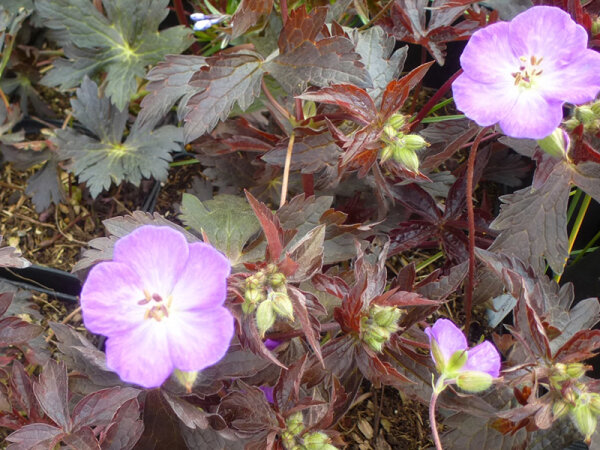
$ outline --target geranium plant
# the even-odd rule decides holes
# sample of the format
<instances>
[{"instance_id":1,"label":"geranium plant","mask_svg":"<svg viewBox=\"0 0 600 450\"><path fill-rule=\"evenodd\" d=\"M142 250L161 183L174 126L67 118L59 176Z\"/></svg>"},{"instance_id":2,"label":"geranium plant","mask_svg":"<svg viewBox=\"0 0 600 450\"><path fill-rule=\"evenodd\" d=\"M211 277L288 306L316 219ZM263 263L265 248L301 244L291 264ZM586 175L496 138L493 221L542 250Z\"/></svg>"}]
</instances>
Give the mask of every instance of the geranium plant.
<instances>
[{"instance_id":1,"label":"geranium plant","mask_svg":"<svg viewBox=\"0 0 600 450\"><path fill-rule=\"evenodd\" d=\"M296 2L264 0L0 0L0 214L0 435L9 450L50 448L103 449L171 448L321 450L340 448L537 448L542 441L562 449L579 440L597 447L600 389L593 361L600 347L597 256L600 233L594 227L600 193L600 20L594 2L534 0L534 7L449 0Z\"/></svg>"}]
</instances>

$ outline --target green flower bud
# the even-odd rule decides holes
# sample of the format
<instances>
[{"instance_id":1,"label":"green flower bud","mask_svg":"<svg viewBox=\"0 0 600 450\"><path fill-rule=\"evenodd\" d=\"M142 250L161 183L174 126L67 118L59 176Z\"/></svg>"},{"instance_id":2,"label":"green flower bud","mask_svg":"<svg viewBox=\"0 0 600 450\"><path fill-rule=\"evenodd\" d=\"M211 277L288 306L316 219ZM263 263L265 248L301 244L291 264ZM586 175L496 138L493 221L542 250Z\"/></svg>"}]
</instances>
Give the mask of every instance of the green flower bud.
<instances>
[{"instance_id":1,"label":"green flower bud","mask_svg":"<svg viewBox=\"0 0 600 450\"><path fill-rule=\"evenodd\" d=\"M382 340L379 338L375 336L370 335L366 335L365 337L364 335L363 341L373 350L378 353L382 352L384 344L388 341L386 340Z\"/></svg>"},{"instance_id":2,"label":"green flower bud","mask_svg":"<svg viewBox=\"0 0 600 450\"><path fill-rule=\"evenodd\" d=\"M286 278L284 274L278 272L271 275L270 274L269 280L270 284L274 287L284 285L286 281Z\"/></svg>"},{"instance_id":3,"label":"green flower bud","mask_svg":"<svg viewBox=\"0 0 600 450\"><path fill-rule=\"evenodd\" d=\"M286 420L286 430L294 437L299 435L304 429L303 416L302 412L296 412Z\"/></svg>"},{"instance_id":4,"label":"green flower bud","mask_svg":"<svg viewBox=\"0 0 600 450\"><path fill-rule=\"evenodd\" d=\"M394 152L394 148L393 145L388 145L383 148L383 149L381 153L380 160L382 163L393 157Z\"/></svg>"},{"instance_id":5,"label":"green flower bud","mask_svg":"<svg viewBox=\"0 0 600 450\"><path fill-rule=\"evenodd\" d=\"M264 299L264 295L262 291L262 289L257 289L251 288L245 290L244 295L245 301L251 304L255 304L259 302Z\"/></svg>"},{"instance_id":6,"label":"green flower bud","mask_svg":"<svg viewBox=\"0 0 600 450\"><path fill-rule=\"evenodd\" d=\"M403 126L405 122L405 118L402 114L396 113L397 114L393 114L389 119L388 118L387 125L392 127L396 130L400 129Z\"/></svg>"},{"instance_id":7,"label":"green flower bud","mask_svg":"<svg viewBox=\"0 0 600 450\"><path fill-rule=\"evenodd\" d=\"M294 322L294 312L293 305L289 297L286 293L278 292L271 292L268 297L271 301L273 310L278 314L287 318Z\"/></svg>"},{"instance_id":8,"label":"green flower bud","mask_svg":"<svg viewBox=\"0 0 600 450\"><path fill-rule=\"evenodd\" d=\"M392 139L396 138L398 134L396 129L393 126L389 125L385 125L383 128L383 132L388 138Z\"/></svg>"},{"instance_id":9,"label":"green flower bud","mask_svg":"<svg viewBox=\"0 0 600 450\"><path fill-rule=\"evenodd\" d=\"M394 160L402 165L409 170L416 173L419 172L419 160L417 155L414 151L398 145L394 147L393 156Z\"/></svg>"},{"instance_id":10,"label":"green flower bud","mask_svg":"<svg viewBox=\"0 0 600 450\"><path fill-rule=\"evenodd\" d=\"M446 366L443 372L445 374L449 377L458 372L466 363L468 359L468 355L466 351L462 350L458 350L453 354L447 362Z\"/></svg>"},{"instance_id":11,"label":"green flower bud","mask_svg":"<svg viewBox=\"0 0 600 450\"><path fill-rule=\"evenodd\" d=\"M396 307L391 306L385 307L377 305L373 305L370 312L372 316L375 323L380 326L386 329L392 333L398 330L397 322L400 318L403 312Z\"/></svg>"},{"instance_id":12,"label":"green flower bud","mask_svg":"<svg viewBox=\"0 0 600 450\"><path fill-rule=\"evenodd\" d=\"M593 36L594 36L600 33L600 18L596 18L596 19L592 21L591 29L592 35Z\"/></svg>"},{"instance_id":13,"label":"green flower bud","mask_svg":"<svg viewBox=\"0 0 600 450\"><path fill-rule=\"evenodd\" d=\"M570 410L570 405L566 402L562 400L558 400L554 402L553 407L553 415L554 419L557 419L561 417Z\"/></svg>"},{"instance_id":14,"label":"green flower bud","mask_svg":"<svg viewBox=\"0 0 600 450\"><path fill-rule=\"evenodd\" d=\"M264 335L272 326L275 323L276 315L274 310L272 301L268 300L264 300L258 307L256 314L256 319L257 327L262 338Z\"/></svg>"},{"instance_id":15,"label":"green flower bud","mask_svg":"<svg viewBox=\"0 0 600 450\"><path fill-rule=\"evenodd\" d=\"M493 378L488 373L476 371L464 371L457 375L456 380L456 384L462 389L467 392L474 393L478 393L483 391L487 389L491 386Z\"/></svg>"},{"instance_id":16,"label":"green flower bud","mask_svg":"<svg viewBox=\"0 0 600 450\"><path fill-rule=\"evenodd\" d=\"M315 116L317 110L316 103L312 101L305 101L302 108L304 117L308 119Z\"/></svg>"},{"instance_id":17,"label":"green flower bud","mask_svg":"<svg viewBox=\"0 0 600 450\"><path fill-rule=\"evenodd\" d=\"M266 270L267 274L271 274L270 275L274 274L278 272L278 268L276 264L271 263L267 265Z\"/></svg>"},{"instance_id":18,"label":"green flower bud","mask_svg":"<svg viewBox=\"0 0 600 450\"><path fill-rule=\"evenodd\" d=\"M589 401L589 406L593 414L597 416L600 415L600 394L596 393L590 393L589 396L590 396Z\"/></svg>"},{"instance_id":19,"label":"green flower bud","mask_svg":"<svg viewBox=\"0 0 600 450\"><path fill-rule=\"evenodd\" d=\"M178 370L180 369L175 369L173 374L178 382L185 388L188 393L191 393L194 384L198 376L199 372L195 371L187 372Z\"/></svg>"},{"instance_id":20,"label":"green flower bud","mask_svg":"<svg viewBox=\"0 0 600 450\"><path fill-rule=\"evenodd\" d=\"M595 431L597 424L597 418L592 412L588 405L579 405L572 409L572 417L577 427L581 433L585 435L587 441L589 440Z\"/></svg>"},{"instance_id":21,"label":"green flower bud","mask_svg":"<svg viewBox=\"0 0 600 450\"><path fill-rule=\"evenodd\" d=\"M336 450L336 447L330 444L330 439L325 433L319 432L315 432L306 434L303 438L304 445L307 450Z\"/></svg>"},{"instance_id":22,"label":"green flower bud","mask_svg":"<svg viewBox=\"0 0 600 450\"><path fill-rule=\"evenodd\" d=\"M582 363L571 363L566 366L566 373L570 378L575 379L579 379L587 372L586 365Z\"/></svg>"},{"instance_id":23,"label":"green flower bud","mask_svg":"<svg viewBox=\"0 0 600 450\"><path fill-rule=\"evenodd\" d=\"M413 134L405 135L403 139L404 148L405 148L414 152L420 150L429 145L426 140L419 135Z\"/></svg>"},{"instance_id":24,"label":"green flower bud","mask_svg":"<svg viewBox=\"0 0 600 450\"><path fill-rule=\"evenodd\" d=\"M580 125L580 124L579 120L574 117L572 117L567 120L563 122L563 123L565 127L568 131L573 131L576 127Z\"/></svg>"},{"instance_id":25,"label":"green flower bud","mask_svg":"<svg viewBox=\"0 0 600 450\"><path fill-rule=\"evenodd\" d=\"M577 118L586 126L593 123L596 118L596 115L591 107L586 105L576 107L575 112Z\"/></svg>"},{"instance_id":26,"label":"green flower bud","mask_svg":"<svg viewBox=\"0 0 600 450\"><path fill-rule=\"evenodd\" d=\"M551 156L560 159L564 159L568 152L569 143L569 139L567 134L560 128L556 128L550 135L544 138L537 141L538 146L545 152Z\"/></svg>"}]
</instances>

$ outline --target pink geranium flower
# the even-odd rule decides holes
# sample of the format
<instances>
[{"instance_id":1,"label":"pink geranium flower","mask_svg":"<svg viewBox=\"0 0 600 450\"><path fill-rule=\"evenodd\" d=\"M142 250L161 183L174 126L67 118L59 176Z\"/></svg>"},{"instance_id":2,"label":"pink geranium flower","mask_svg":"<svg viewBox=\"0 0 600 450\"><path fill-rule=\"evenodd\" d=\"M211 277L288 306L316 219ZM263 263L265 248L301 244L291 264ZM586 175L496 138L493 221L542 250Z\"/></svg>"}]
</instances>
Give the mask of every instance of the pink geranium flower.
<instances>
[{"instance_id":1,"label":"pink geranium flower","mask_svg":"<svg viewBox=\"0 0 600 450\"><path fill-rule=\"evenodd\" d=\"M510 22L495 23L477 31L470 39L460 59L464 72L452 84L454 100L458 109L482 127L498 123L505 134L517 138L541 139L551 134L559 125L562 119L562 107L565 102L579 104L594 100L600 89L600 54L587 48L588 37L584 28L575 23L567 13L557 7L535 6L518 15Z\"/></svg>"},{"instance_id":2,"label":"pink geranium flower","mask_svg":"<svg viewBox=\"0 0 600 450\"><path fill-rule=\"evenodd\" d=\"M431 354L434 361L439 372L444 375L449 379L456 377L458 374L466 372L480 372L488 374L493 378L497 378L500 372L501 360L499 353L491 342L485 341L469 349L467 341L461 330L450 320L441 318L437 320L433 326L424 330L429 338L431 347ZM464 353L467 359L458 367L452 367L451 359Z\"/></svg>"},{"instance_id":3,"label":"pink geranium flower","mask_svg":"<svg viewBox=\"0 0 600 450\"><path fill-rule=\"evenodd\" d=\"M212 246L202 243L189 244L181 233L169 227L142 226L115 243L113 261L102 262L92 268L82 289L81 302L84 324L91 332L107 336L106 353L108 367L118 373L122 380L150 388L160 386L176 368L182 371L199 371L218 362L227 352L234 330L233 316L223 305L226 295L226 284L230 269L229 261Z\"/></svg>"}]
</instances>

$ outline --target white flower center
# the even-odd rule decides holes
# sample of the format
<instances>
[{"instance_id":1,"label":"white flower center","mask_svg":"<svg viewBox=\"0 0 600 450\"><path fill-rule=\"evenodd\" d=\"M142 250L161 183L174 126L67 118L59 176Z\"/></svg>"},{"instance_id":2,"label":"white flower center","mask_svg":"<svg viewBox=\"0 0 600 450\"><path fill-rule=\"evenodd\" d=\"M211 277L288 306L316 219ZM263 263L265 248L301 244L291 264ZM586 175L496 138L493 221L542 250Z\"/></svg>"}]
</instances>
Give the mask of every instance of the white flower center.
<instances>
[{"instance_id":1,"label":"white flower center","mask_svg":"<svg viewBox=\"0 0 600 450\"><path fill-rule=\"evenodd\" d=\"M523 56L518 59L521 61L518 71L511 74L515 79L515 86L530 88L535 84L535 79L541 75L543 71L541 65L543 57L538 58L533 55L529 58Z\"/></svg>"},{"instance_id":2,"label":"white flower center","mask_svg":"<svg viewBox=\"0 0 600 450\"><path fill-rule=\"evenodd\" d=\"M153 319L159 322L164 318L168 318L169 314L169 309L171 306L172 300L172 296L168 297L166 303L161 296L157 293L150 294L148 290L144 289L144 294L145 298L137 302L140 305L146 305L152 303L152 305L145 311L144 319Z\"/></svg>"}]
</instances>

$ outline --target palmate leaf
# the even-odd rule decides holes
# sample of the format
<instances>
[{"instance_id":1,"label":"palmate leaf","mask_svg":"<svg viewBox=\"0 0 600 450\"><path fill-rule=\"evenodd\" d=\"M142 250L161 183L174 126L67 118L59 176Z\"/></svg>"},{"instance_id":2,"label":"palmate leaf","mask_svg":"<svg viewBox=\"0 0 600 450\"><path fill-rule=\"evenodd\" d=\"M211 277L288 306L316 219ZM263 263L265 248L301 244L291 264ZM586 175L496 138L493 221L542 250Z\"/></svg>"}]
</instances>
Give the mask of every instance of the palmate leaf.
<instances>
[{"instance_id":1,"label":"palmate leaf","mask_svg":"<svg viewBox=\"0 0 600 450\"><path fill-rule=\"evenodd\" d=\"M183 194L181 210L181 218L184 224L199 232L205 233L210 243L226 255L234 266L244 261L243 248L250 238L260 230L260 225L247 201L243 198L231 195L218 195L213 199L202 202L196 197L190 194Z\"/></svg>"},{"instance_id":2,"label":"palmate leaf","mask_svg":"<svg viewBox=\"0 0 600 450\"><path fill-rule=\"evenodd\" d=\"M65 47L66 60L61 60L41 81L50 86L58 86L62 89L72 88L80 83L85 75L90 75L104 69L107 73L106 93L120 110L124 108L137 88L136 77L143 77L147 66L163 59L166 54L183 52L191 43L191 37L188 29L181 26L174 27L158 32L158 27L168 13L168 0L106 0L102 2L106 15L102 15L94 6L90 0L36 0L35 4L38 12L45 21L45 26L63 32L68 41L61 42Z\"/></svg>"},{"instance_id":3,"label":"palmate leaf","mask_svg":"<svg viewBox=\"0 0 600 450\"><path fill-rule=\"evenodd\" d=\"M352 38L356 45L356 52L361 56L361 60L369 73L373 82L373 87L367 91L373 100L378 103L382 94L389 82L398 78L403 68L407 56L408 46L403 46L394 52L395 39L387 34L380 26L374 26L362 32L355 31Z\"/></svg>"},{"instance_id":4,"label":"palmate leaf","mask_svg":"<svg viewBox=\"0 0 600 450\"><path fill-rule=\"evenodd\" d=\"M241 50L234 53L224 53L206 59L207 66L201 67L192 77L190 83L197 93L190 97L184 109L185 119L184 133L186 142L193 140L212 130L219 120L225 120L236 102L242 110L246 110L260 93L261 82L264 74L262 57L258 53L247 50Z\"/></svg>"},{"instance_id":5,"label":"palmate leaf","mask_svg":"<svg viewBox=\"0 0 600 450\"><path fill-rule=\"evenodd\" d=\"M288 92L298 94L304 91L309 84L314 86L323 87L338 83L350 83L360 87L367 88L372 86L371 76L360 60L360 56L355 50L353 42L346 35L340 35L341 27L333 26L331 34L324 25L328 9L323 7L313 9L309 14L302 6L292 11L279 37L279 55L265 64L265 68L281 85Z\"/></svg>"},{"instance_id":6,"label":"palmate leaf","mask_svg":"<svg viewBox=\"0 0 600 450\"><path fill-rule=\"evenodd\" d=\"M273 6L273 0L242 0L231 20L232 32L231 38L234 39L242 35L250 28L256 25L259 19L269 15Z\"/></svg>"},{"instance_id":7,"label":"palmate leaf","mask_svg":"<svg viewBox=\"0 0 600 450\"><path fill-rule=\"evenodd\" d=\"M73 115L95 134L96 138L81 134L71 128L56 131L56 137L52 140L57 147L60 159L71 159L72 163L70 170L78 176L82 182L86 182L94 198L104 189L108 189L113 182L118 184L126 180L138 186L142 177L163 180L167 178L168 164L172 160L170 152L178 150L182 139L181 130L172 126L164 126L152 131L148 126L134 126L123 143L122 138L128 111L120 112L106 97L99 98L96 83L86 78L77 92L77 99L72 100Z\"/></svg>"}]
</instances>

